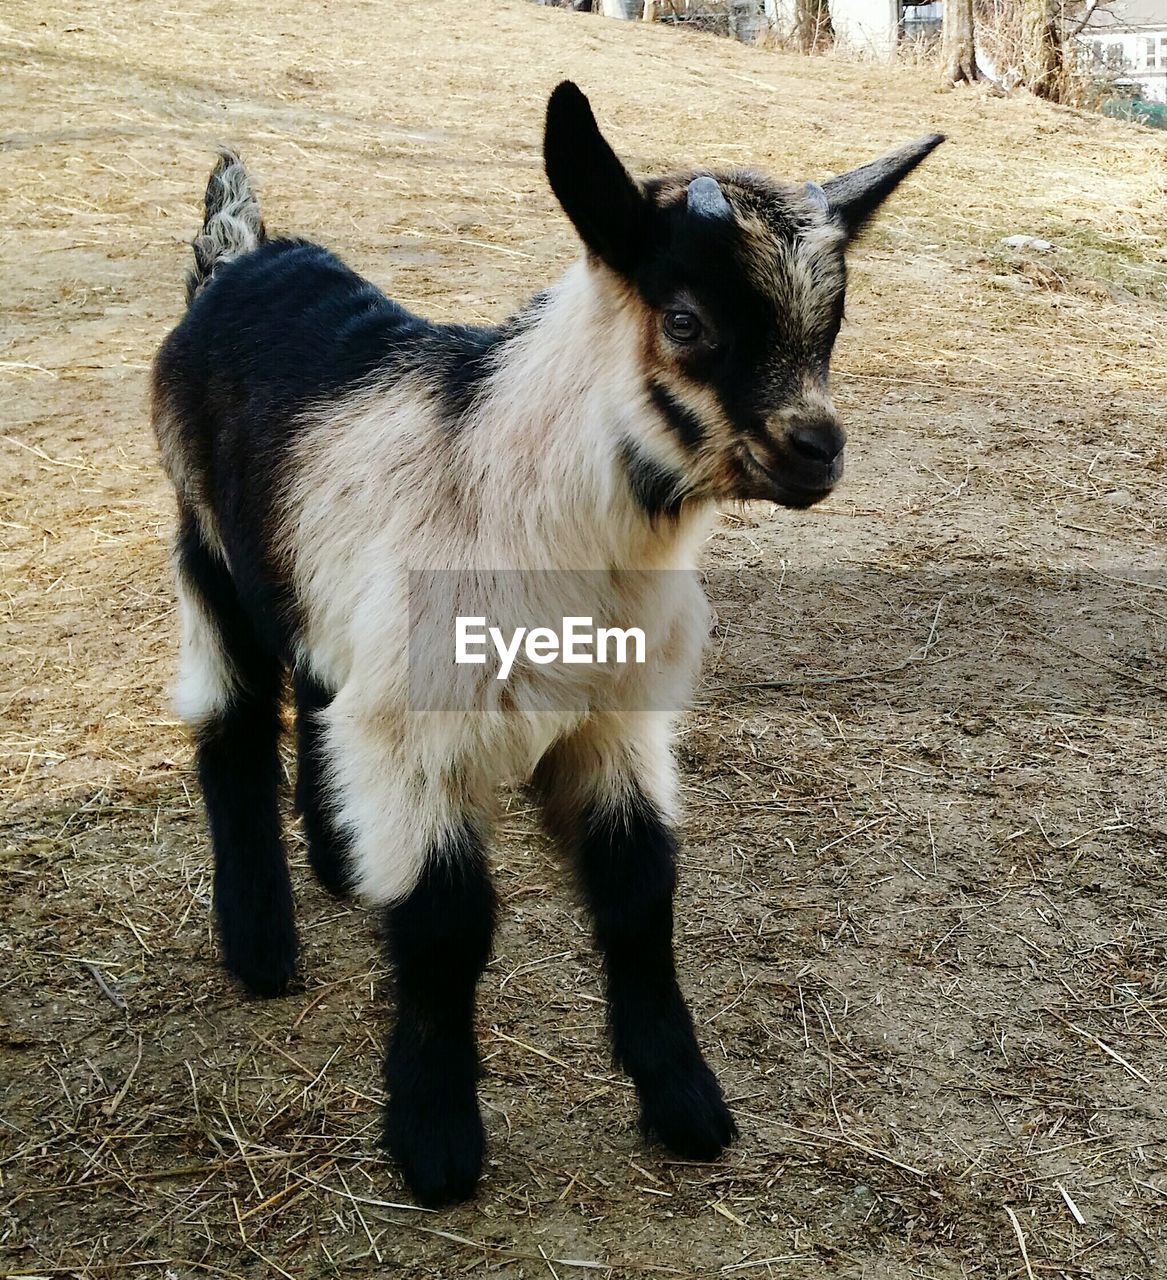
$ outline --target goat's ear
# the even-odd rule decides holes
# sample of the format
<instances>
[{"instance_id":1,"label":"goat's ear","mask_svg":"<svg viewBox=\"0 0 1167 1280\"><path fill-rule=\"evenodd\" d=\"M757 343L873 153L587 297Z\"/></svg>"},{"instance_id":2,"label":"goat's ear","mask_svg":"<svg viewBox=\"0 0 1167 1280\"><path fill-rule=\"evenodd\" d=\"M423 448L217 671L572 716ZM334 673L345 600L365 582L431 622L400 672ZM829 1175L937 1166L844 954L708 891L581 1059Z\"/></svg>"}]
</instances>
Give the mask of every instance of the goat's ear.
<instances>
[{"instance_id":1,"label":"goat's ear","mask_svg":"<svg viewBox=\"0 0 1167 1280\"><path fill-rule=\"evenodd\" d=\"M906 176L944 140L944 134L929 134L886 153L878 158L823 183L822 190L826 197L831 215L850 237L857 234L880 206Z\"/></svg>"},{"instance_id":2,"label":"goat's ear","mask_svg":"<svg viewBox=\"0 0 1167 1280\"><path fill-rule=\"evenodd\" d=\"M544 164L550 186L588 249L616 271L626 275L634 269L646 244L651 204L599 131L588 100L575 84L567 80L559 84L548 101L544 141Z\"/></svg>"}]
</instances>

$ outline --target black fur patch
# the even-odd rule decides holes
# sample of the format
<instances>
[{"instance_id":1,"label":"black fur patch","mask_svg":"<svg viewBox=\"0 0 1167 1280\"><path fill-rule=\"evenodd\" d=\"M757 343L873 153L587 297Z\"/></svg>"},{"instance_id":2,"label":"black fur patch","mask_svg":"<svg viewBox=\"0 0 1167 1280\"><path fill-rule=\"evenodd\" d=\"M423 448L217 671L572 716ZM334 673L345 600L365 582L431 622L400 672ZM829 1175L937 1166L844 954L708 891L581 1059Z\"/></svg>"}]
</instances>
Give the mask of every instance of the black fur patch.
<instances>
[{"instance_id":1,"label":"black fur patch","mask_svg":"<svg viewBox=\"0 0 1167 1280\"><path fill-rule=\"evenodd\" d=\"M498 349L505 337L502 328L482 328L466 326L451 326L442 330L442 339L429 354L428 376L440 394L447 423L456 428L462 424L472 409L485 381L494 370Z\"/></svg>"},{"instance_id":2,"label":"black fur patch","mask_svg":"<svg viewBox=\"0 0 1167 1280\"><path fill-rule=\"evenodd\" d=\"M482 844L469 828L450 833L441 847L430 849L420 881L407 898L384 911L387 956L394 974L397 1012L384 1063L388 1099L385 1117L385 1143L417 1198L429 1205L463 1199L472 1193L481 1168L485 1137L474 1089L479 1067L473 1025L475 987L489 956L494 927L495 901Z\"/></svg>"},{"instance_id":3,"label":"black fur patch","mask_svg":"<svg viewBox=\"0 0 1167 1280\"><path fill-rule=\"evenodd\" d=\"M688 375L710 387L733 428L745 434L762 433L766 419L796 397L807 370L825 375L842 315L844 264L841 244L832 262L838 284L825 284L808 311L801 302L802 290L784 287L788 275L780 254L793 254L805 224L788 191L753 174L740 174L726 184L737 210L750 213L757 228L766 228L766 236L746 236L737 221L693 217L683 200L654 208L655 247L630 275L631 282L649 306L660 314L676 306L695 308L703 324L703 335L682 358ZM774 259L772 271L759 271L758 254ZM648 183L649 199L664 199L660 184ZM761 286L765 279L772 279L772 289Z\"/></svg>"},{"instance_id":4,"label":"black fur patch","mask_svg":"<svg viewBox=\"0 0 1167 1280\"><path fill-rule=\"evenodd\" d=\"M280 836L278 797L282 773L278 756L282 667L257 640L223 563L206 550L190 512L182 512L176 553L184 582L214 621L238 681L238 691L224 710L200 728L196 751L197 769L206 807L215 861L214 901L225 966L253 993L268 996L281 993L293 976L298 948L291 887Z\"/></svg>"},{"instance_id":5,"label":"black fur patch","mask_svg":"<svg viewBox=\"0 0 1167 1280\"><path fill-rule=\"evenodd\" d=\"M307 840L309 862L321 885L334 896L345 897L349 894L351 877L348 858L350 838L336 823L332 797L327 786L322 727L318 717L332 701L334 694L305 672L297 672L294 679L297 734L297 771L295 797Z\"/></svg>"},{"instance_id":6,"label":"black fur patch","mask_svg":"<svg viewBox=\"0 0 1167 1280\"><path fill-rule=\"evenodd\" d=\"M155 401L170 420L214 514L241 597L263 642L290 662L300 622L284 566L277 553L277 513L287 458L311 409L374 381L388 383L418 374L434 392L451 426L463 419L493 365L498 346L521 327L523 313L503 329L437 325L413 315L320 246L299 240L276 239L237 259L220 265L161 348L155 366Z\"/></svg>"},{"instance_id":7,"label":"black fur patch","mask_svg":"<svg viewBox=\"0 0 1167 1280\"><path fill-rule=\"evenodd\" d=\"M705 428L700 418L677 400L663 384L655 380L650 383L649 393L651 401L665 420L669 427L685 447L691 451L698 449L704 440L706 435Z\"/></svg>"},{"instance_id":8,"label":"black fur patch","mask_svg":"<svg viewBox=\"0 0 1167 1280\"><path fill-rule=\"evenodd\" d=\"M676 980L672 947L676 852L674 837L638 788L631 799L617 808L594 809L584 815L576 856L578 877L593 918L596 942L603 955L608 989L610 1029L615 1060L633 1078L640 1099L642 1129L660 1138L673 1152L688 1158L713 1159L737 1132L716 1079L700 1053L691 1018Z\"/></svg>"},{"instance_id":9,"label":"black fur patch","mask_svg":"<svg viewBox=\"0 0 1167 1280\"><path fill-rule=\"evenodd\" d=\"M549 184L589 250L618 272L631 270L651 235L649 212L638 184L633 180L598 129L588 101L574 83L564 81L555 88L548 102L544 140L544 162Z\"/></svg>"},{"instance_id":10,"label":"black fur patch","mask_svg":"<svg viewBox=\"0 0 1167 1280\"><path fill-rule=\"evenodd\" d=\"M682 479L675 473L647 456L631 441L625 440L620 447L620 456L633 497L652 522L662 518L673 520L678 519L686 494Z\"/></svg>"}]
</instances>

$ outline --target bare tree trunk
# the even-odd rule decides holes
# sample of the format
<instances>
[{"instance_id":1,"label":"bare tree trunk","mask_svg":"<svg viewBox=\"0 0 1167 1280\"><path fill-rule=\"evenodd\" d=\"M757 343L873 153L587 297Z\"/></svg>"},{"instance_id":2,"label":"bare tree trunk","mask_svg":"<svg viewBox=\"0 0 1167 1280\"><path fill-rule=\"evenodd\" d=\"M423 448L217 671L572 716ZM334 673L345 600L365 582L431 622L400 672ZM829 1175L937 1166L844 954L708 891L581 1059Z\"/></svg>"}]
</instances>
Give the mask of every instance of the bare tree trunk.
<instances>
[{"instance_id":1,"label":"bare tree trunk","mask_svg":"<svg viewBox=\"0 0 1167 1280\"><path fill-rule=\"evenodd\" d=\"M827 44L832 33L827 0L795 0L794 44L799 52L808 54L816 51Z\"/></svg>"},{"instance_id":2,"label":"bare tree trunk","mask_svg":"<svg viewBox=\"0 0 1167 1280\"><path fill-rule=\"evenodd\" d=\"M1023 80L1028 89L1036 96L1056 101L1061 99L1063 87L1063 62L1064 54L1055 0L1024 0L1022 16Z\"/></svg>"},{"instance_id":3,"label":"bare tree trunk","mask_svg":"<svg viewBox=\"0 0 1167 1280\"><path fill-rule=\"evenodd\" d=\"M974 0L945 0L943 12L942 55L945 84L952 86L962 83L975 84L979 78L975 49Z\"/></svg>"}]
</instances>

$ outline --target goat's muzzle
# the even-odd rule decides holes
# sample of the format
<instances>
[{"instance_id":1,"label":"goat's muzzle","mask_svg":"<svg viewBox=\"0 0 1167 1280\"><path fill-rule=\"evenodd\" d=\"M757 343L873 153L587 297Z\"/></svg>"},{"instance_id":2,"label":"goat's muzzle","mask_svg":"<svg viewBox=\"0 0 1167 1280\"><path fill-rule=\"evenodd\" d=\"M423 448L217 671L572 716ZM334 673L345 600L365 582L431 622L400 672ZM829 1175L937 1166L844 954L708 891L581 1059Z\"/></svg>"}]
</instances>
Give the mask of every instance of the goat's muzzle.
<instances>
[{"instance_id":1,"label":"goat's muzzle","mask_svg":"<svg viewBox=\"0 0 1167 1280\"><path fill-rule=\"evenodd\" d=\"M764 442L752 440L745 445L746 497L767 499L789 508L805 509L827 497L843 476L846 433L834 417L825 415L788 421Z\"/></svg>"}]
</instances>

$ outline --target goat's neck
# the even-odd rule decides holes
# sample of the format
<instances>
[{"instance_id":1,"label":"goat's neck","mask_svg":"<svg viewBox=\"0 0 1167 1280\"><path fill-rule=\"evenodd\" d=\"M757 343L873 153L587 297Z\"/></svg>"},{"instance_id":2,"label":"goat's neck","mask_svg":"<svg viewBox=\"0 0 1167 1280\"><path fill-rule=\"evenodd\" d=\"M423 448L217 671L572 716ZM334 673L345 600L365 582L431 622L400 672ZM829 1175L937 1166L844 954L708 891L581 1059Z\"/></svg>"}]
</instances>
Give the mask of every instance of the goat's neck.
<instances>
[{"instance_id":1,"label":"goat's neck","mask_svg":"<svg viewBox=\"0 0 1167 1280\"><path fill-rule=\"evenodd\" d=\"M679 567L690 563L712 520L711 504L688 504L677 519L651 519L638 505L630 488L621 446L646 438L646 415L651 414L640 356L639 315L617 281L602 270L580 260L539 302L532 318L506 346L479 408L478 430L472 433L476 479L512 510L515 527L539 562L555 561L554 567Z\"/></svg>"}]
</instances>

